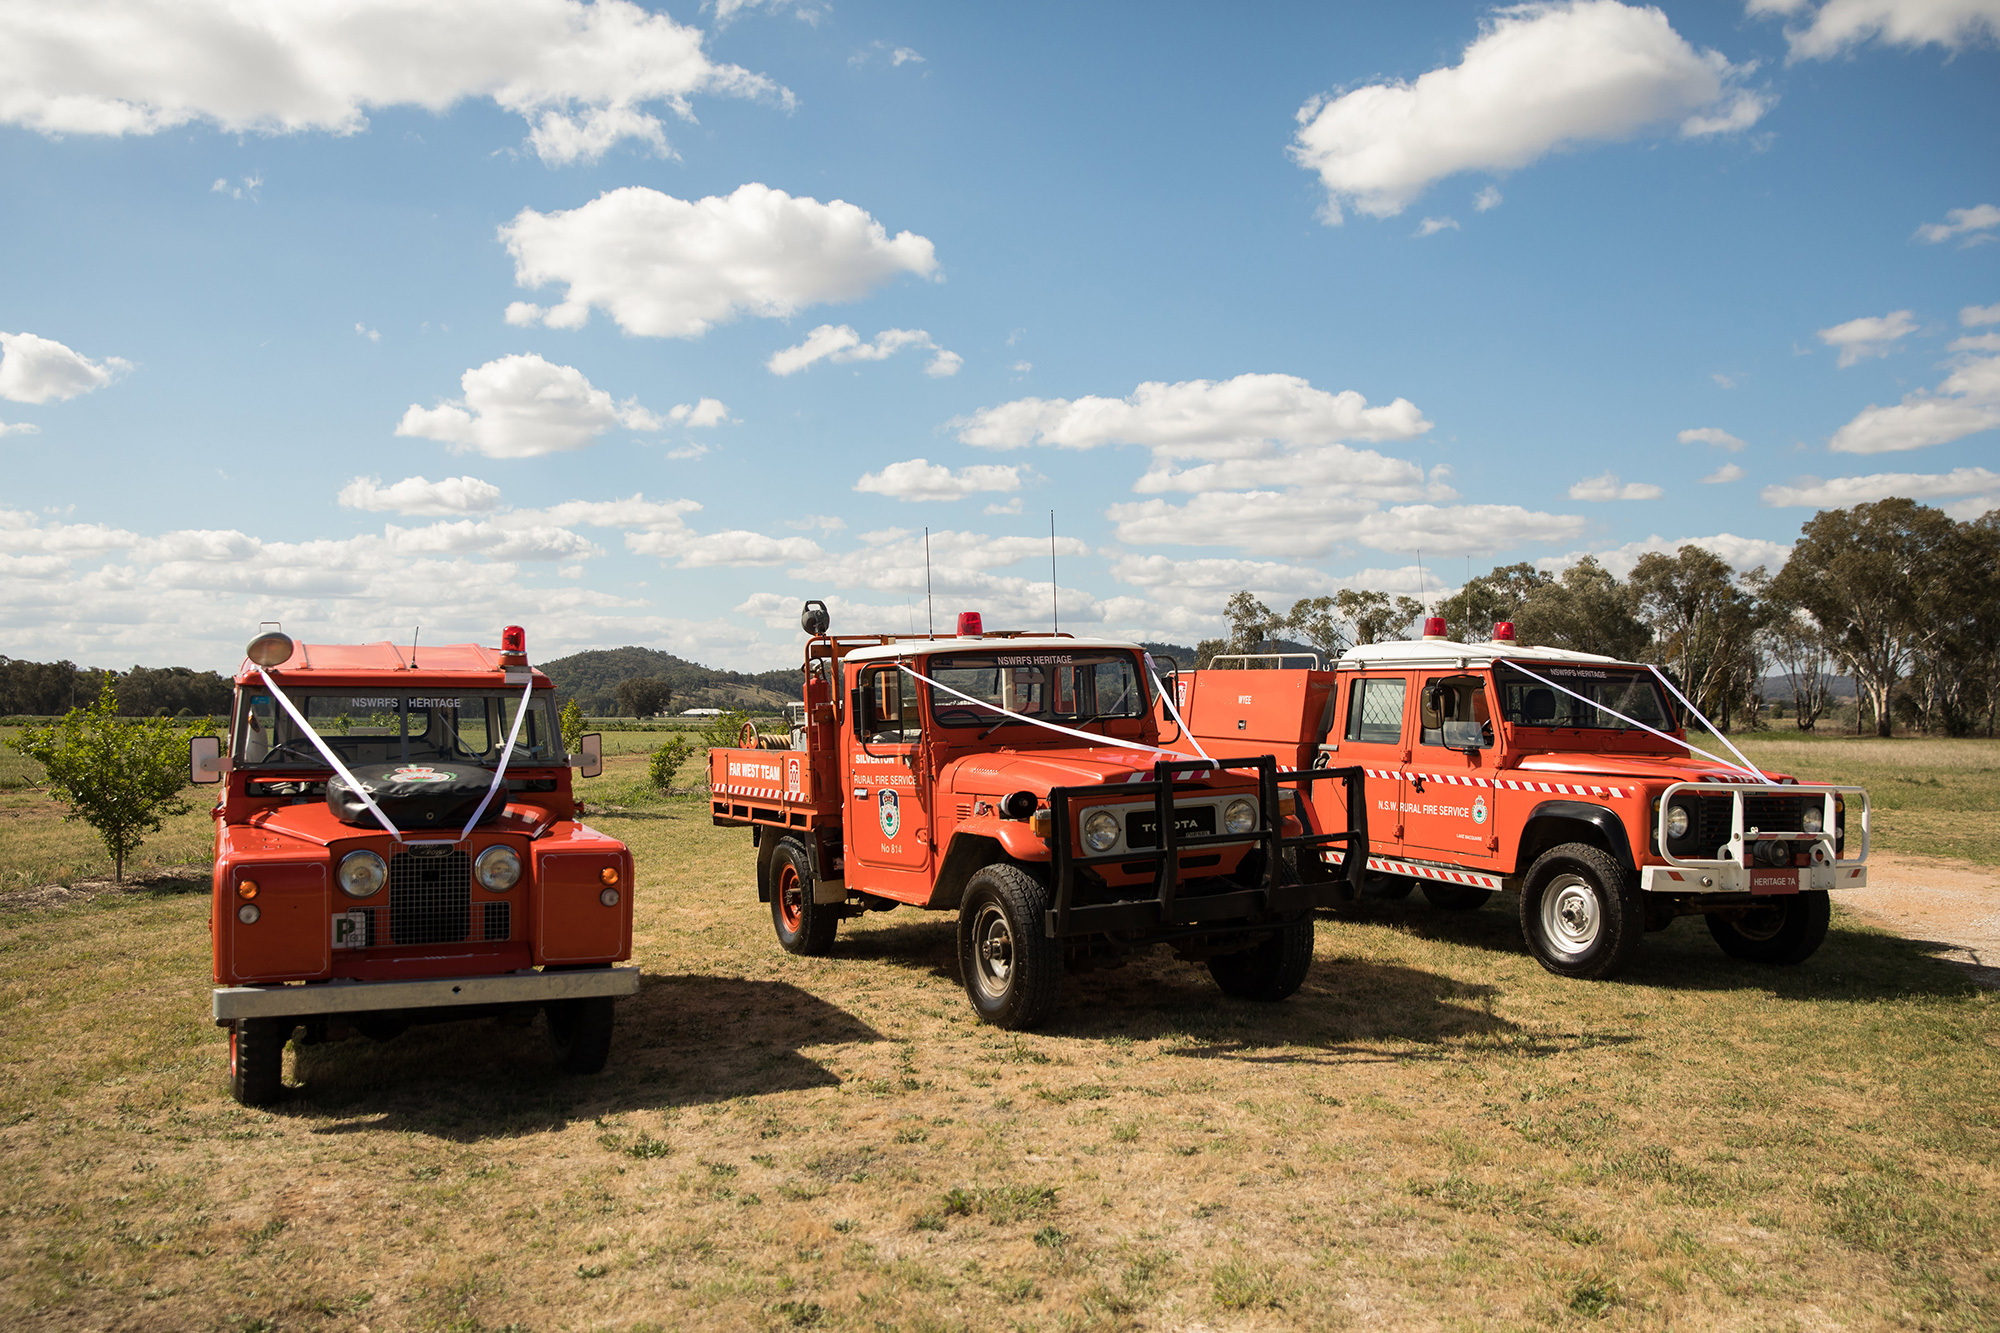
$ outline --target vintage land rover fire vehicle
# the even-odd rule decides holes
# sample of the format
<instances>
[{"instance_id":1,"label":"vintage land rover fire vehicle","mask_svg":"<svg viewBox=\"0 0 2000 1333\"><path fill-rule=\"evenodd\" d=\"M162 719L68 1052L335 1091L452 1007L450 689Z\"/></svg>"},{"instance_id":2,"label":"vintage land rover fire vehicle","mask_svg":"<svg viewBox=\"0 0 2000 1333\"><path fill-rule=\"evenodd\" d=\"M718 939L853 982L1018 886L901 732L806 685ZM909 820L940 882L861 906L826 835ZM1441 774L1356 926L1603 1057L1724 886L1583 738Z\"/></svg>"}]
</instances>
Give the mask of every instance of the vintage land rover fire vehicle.
<instances>
[{"instance_id":1,"label":"vintage land rover fire vehicle","mask_svg":"<svg viewBox=\"0 0 2000 1333\"><path fill-rule=\"evenodd\" d=\"M742 746L709 752L714 823L751 827L760 900L768 901L780 946L797 954L827 953L841 918L904 905L958 913L958 959L967 996L982 1019L1006 1028L1028 1027L1051 1010L1064 969L1119 964L1135 949L1166 942L1188 961L1203 961L1226 994L1275 1002L1296 991L1312 963L1315 902L1335 900L1330 880L1360 871L1368 817L1358 768L1285 772L1269 754L1182 757L1162 749L1153 711L1160 686L1137 644L1050 634L984 633L977 613L960 616L956 636L829 635L824 604L806 603L802 722L789 736L762 736L746 725ZM1310 836L1294 817L1298 786L1320 780L1321 799L1341 808L1340 830ZM1304 885L1287 868L1289 850L1307 870Z\"/></svg>"},{"instance_id":2,"label":"vintage land rover fire vehicle","mask_svg":"<svg viewBox=\"0 0 2000 1333\"><path fill-rule=\"evenodd\" d=\"M347 1030L387 1041L412 1024L489 1016L529 1022L541 1008L563 1067L583 1074L601 1069L608 1055L615 997L636 991L639 969L612 965L630 956L633 864L625 845L582 824L570 781L573 762L589 776L602 766L597 736L585 737L581 755L565 754L548 678L528 666L523 630L509 626L498 652L472 644L402 650L390 644L306 645L274 631L252 641L236 681L229 757L216 737L196 738L190 760L194 782L220 784L211 919L215 1022L228 1030L232 1093L244 1104L266 1104L281 1095L281 1053L297 1029L312 1043Z\"/></svg>"},{"instance_id":3,"label":"vintage land rover fire vehicle","mask_svg":"<svg viewBox=\"0 0 2000 1333\"><path fill-rule=\"evenodd\" d=\"M1865 886L1869 803L1861 787L1807 784L1752 768L1745 760L1693 752L1685 729L1691 707L1666 677L1643 665L1578 652L1522 646L1504 621L1487 643L1454 643L1434 616L1422 640L1352 647L1330 670L1287 666L1189 671L1178 676L1179 702L1192 735L1211 748L1226 741L1274 749L1288 764L1359 764L1369 775L1368 881L1375 892L1399 897L1418 884L1434 905L1473 910L1500 889L1518 893L1521 928L1534 955L1552 972L1582 978L1608 978L1628 963L1646 930L1662 929L1679 915L1700 914L1723 951L1742 960L1782 964L1802 962L1822 943L1829 920L1828 890ZM1307 816L1317 831L1348 829L1345 807L1315 797Z\"/></svg>"}]
</instances>

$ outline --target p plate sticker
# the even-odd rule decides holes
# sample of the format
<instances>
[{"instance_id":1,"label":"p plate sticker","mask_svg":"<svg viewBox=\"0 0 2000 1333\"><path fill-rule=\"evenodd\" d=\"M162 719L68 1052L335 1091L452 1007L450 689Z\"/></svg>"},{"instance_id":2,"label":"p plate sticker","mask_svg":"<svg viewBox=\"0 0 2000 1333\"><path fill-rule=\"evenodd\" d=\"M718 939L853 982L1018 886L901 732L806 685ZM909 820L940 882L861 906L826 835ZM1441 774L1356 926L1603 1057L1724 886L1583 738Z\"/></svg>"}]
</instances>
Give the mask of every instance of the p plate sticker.
<instances>
[{"instance_id":1,"label":"p plate sticker","mask_svg":"<svg viewBox=\"0 0 2000 1333\"><path fill-rule=\"evenodd\" d=\"M900 830L900 816L899 799L894 789L884 788L877 793L878 819L884 836L894 838Z\"/></svg>"},{"instance_id":2,"label":"p plate sticker","mask_svg":"<svg viewBox=\"0 0 2000 1333\"><path fill-rule=\"evenodd\" d=\"M406 765L396 769L389 776L394 781L421 783L430 782L448 782L456 779L457 774L437 770L427 765Z\"/></svg>"},{"instance_id":3,"label":"p plate sticker","mask_svg":"<svg viewBox=\"0 0 2000 1333\"><path fill-rule=\"evenodd\" d=\"M367 934L367 912L360 910L332 914L332 948L359 948L365 946Z\"/></svg>"},{"instance_id":4,"label":"p plate sticker","mask_svg":"<svg viewBox=\"0 0 2000 1333\"><path fill-rule=\"evenodd\" d=\"M1488 813L1486 804L1483 796L1476 796L1471 808L1471 818L1475 824L1482 825L1486 822Z\"/></svg>"}]
</instances>

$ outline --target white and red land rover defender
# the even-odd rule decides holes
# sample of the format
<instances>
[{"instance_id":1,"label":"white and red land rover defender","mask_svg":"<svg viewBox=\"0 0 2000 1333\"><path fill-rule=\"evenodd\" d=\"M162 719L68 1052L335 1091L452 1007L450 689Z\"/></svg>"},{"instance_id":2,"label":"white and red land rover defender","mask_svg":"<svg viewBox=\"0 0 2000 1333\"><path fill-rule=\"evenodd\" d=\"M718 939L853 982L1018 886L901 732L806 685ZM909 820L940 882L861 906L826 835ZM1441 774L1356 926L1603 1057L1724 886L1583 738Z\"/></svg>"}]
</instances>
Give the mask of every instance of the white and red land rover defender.
<instances>
[{"instance_id":1,"label":"white and red land rover defender","mask_svg":"<svg viewBox=\"0 0 2000 1333\"><path fill-rule=\"evenodd\" d=\"M1050 1012L1064 969L1119 964L1135 949L1164 942L1189 961L1203 961L1226 994L1275 1002L1297 990L1312 963L1315 903L1331 900L1336 873L1359 875L1368 817L1357 768L1288 773L1270 755L1183 757L1163 749L1154 715L1159 685L1144 650L1131 642L982 631L976 612L961 617L956 636L830 636L824 604L806 603L802 722L788 737L759 735L747 725L741 746L709 752L713 822L752 828L760 900L768 901L780 946L797 954L827 953L842 918L904 905L957 913L961 978L976 1013L1000 1027L1026 1028ZM1319 781L1342 813L1340 830L1311 836L1295 818L1298 785ZM1287 852L1299 853L1309 884L1289 874Z\"/></svg>"},{"instance_id":2,"label":"white and red land rover defender","mask_svg":"<svg viewBox=\"0 0 2000 1333\"><path fill-rule=\"evenodd\" d=\"M498 652L469 643L403 651L390 644L306 645L274 631L253 640L238 674L229 757L216 737L196 738L190 762L194 782L220 783L211 918L215 1022L228 1029L232 1093L243 1104L266 1104L280 1096L282 1051L297 1029L312 1043L345 1029L387 1041L414 1023L508 1014L527 1021L541 1008L563 1067L583 1074L603 1068L611 1040L614 998L637 990L638 968L612 966L631 955L633 863L625 845L582 824L570 781L573 762L588 776L602 766L597 736L586 737L580 756L565 754L549 679L528 666L522 629L509 626Z\"/></svg>"},{"instance_id":3,"label":"white and red land rover defender","mask_svg":"<svg viewBox=\"0 0 2000 1333\"><path fill-rule=\"evenodd\" d=\"M1518 643L1506 622L1487 643L1452 642L1434 617L1423 640L1357 645L1326 670L1317 666L1203 670L1179 675L1179 702L1192 734L1210 747L1227 741L1274 749L1287 763L1360 765L1369 773L1368 871L1374 891L1400 897L1416 885L1440 908L1472 910L1500 890L1518 893L1521 928L1534 955L1552 972L1582 978L1608 978L1628 963L1644 934L1682 915L1701 914L1720 948L1739 959L1778 964L1800 963L1820 947L1829 921L1828 891L1866 885L1868 801L1860 787L1808 784L1719 756L1695 753L1687 742L1687 707L1664 677L1643 664ZM1316 797L1308 814L1318 832L1347 829L1345 808Z\"/></svg>"}]
</instances>

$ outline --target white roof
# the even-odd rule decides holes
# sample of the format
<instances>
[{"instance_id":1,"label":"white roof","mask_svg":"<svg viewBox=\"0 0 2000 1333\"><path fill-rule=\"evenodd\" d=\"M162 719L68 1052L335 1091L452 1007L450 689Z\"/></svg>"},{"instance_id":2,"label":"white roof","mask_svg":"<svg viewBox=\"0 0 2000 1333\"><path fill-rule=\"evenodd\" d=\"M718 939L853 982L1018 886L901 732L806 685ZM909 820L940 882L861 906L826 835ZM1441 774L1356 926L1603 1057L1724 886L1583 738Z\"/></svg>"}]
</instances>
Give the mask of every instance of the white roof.
<instances>
[{"instance_id":1,"label":"white roof","mask_svg":"<svg viewBox=\"0 0 2000 1333\"><path fill-rule=\"evenodd\" d=\"M898 659L926 655L979 651L1007 653L1051 653L1111 649L1130 651L1138 650L1141 646L1130 641L1077 637L941 637L934 639L906 639L896 643L864 647L847 653L844 660L861 662Z\"/></svg>"},{"instance_id":2,"label":"white roof","mask_svg":"<svg viewBox=\"0 0 2000 1333\"><path fill-rule=\"evenodd\" d=\"M1336 669L1364 669L1372 667L1445 667L1457 669L1485 667L1502 658L1532 661L1601 663L1625 666L1636 665L1611 657L1555 648L1491 642L1464 643L1448 640L1407 640L1358 645L1347 649L1336 664Z\"/></svg>"}]
</instances>

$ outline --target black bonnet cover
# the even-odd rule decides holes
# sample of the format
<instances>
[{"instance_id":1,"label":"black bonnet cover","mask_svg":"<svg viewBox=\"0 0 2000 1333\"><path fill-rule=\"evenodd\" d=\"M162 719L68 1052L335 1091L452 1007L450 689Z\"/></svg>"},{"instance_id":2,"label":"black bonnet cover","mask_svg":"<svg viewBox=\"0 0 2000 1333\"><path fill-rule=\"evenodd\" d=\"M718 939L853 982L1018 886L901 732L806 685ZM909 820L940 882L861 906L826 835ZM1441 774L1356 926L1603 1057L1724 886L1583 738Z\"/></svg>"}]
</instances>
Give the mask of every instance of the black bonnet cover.
<instances>
[{"instance_id":1,"label":"black bonnet cover","mask_svg":"<svg viewBox=\"0 0 2000 1333\"><path fill-rule=\"evenodd\" d=\"M366 765L349 770L397 829L463 828L492 783L493 770L473 763L440 762L436 764L415 762ZM380 828L376 820L346 781L336 775L326 783L326 800L330 809L341 822L358 827ZM498 817L506 806L505 792L498 793L481 816L482 825Z\"/></svg>"}]
</instances>

